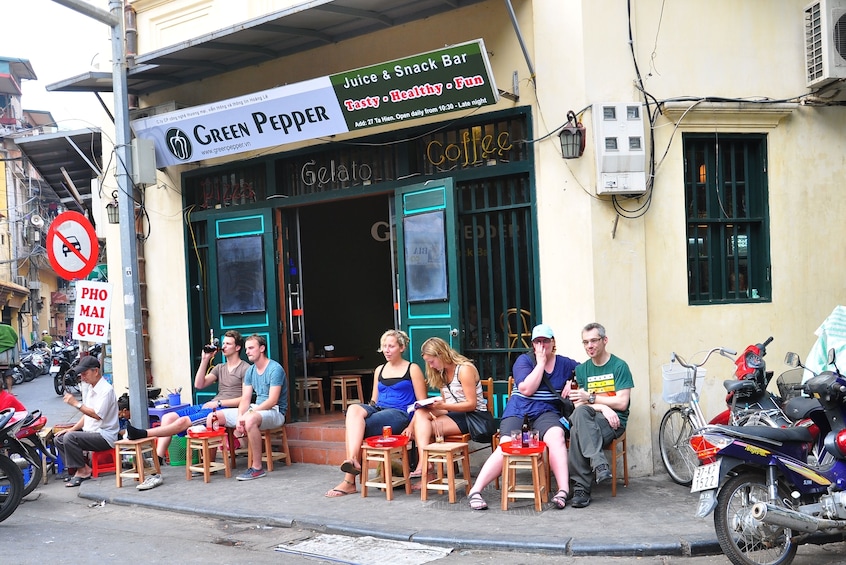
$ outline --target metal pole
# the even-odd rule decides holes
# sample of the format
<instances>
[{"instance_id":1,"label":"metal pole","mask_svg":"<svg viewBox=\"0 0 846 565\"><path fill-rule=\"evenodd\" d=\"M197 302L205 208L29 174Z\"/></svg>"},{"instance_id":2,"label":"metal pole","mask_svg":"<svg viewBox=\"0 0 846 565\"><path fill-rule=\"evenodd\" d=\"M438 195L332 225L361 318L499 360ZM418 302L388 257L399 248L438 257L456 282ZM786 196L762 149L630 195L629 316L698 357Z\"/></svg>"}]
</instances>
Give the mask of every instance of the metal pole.
<instances>
[{"instance_id":1,"label":"metal pole","mask_svg":"<svg viewBox=\"0 0 846 565\"><path fill-rule=\"evenodd\" d=\"M108 13L79 0L53 0L58 3L110 26L113 64L113 85L115 120L115 149L116 163L115 176L118 188L120 250L121 254L121 273L123 289L124 325L126 340L127 372L130 402L131 418L133 425L146 429L149 425L147 390L145 373L140 301L140 286L135 271L138 265L136 233L134 187L132 182L131 135L129 126L128 93L124 36L123 0L110 0Z\"/></svg>"},{"instance_id":2,"label":"metal pole","mask_svg":"<svg viewBox=\"0 0 846 565\"><path fill-rule=\"evenodd\" d=\"M109 7L118 24L112 27L113 85L115 120L115 142L116 164L115 174L118 190L120 247L121 255L121 272L123 287L124 320L127 352L127 371L130 401L131 418L135 425L145 429L149 426L148 404L140 303L140 287L136 271L138 264L134 187L132 180L132 163L130 147L131 133L129 126L128 95L123 26L123 0L110 0Z\"/></svg>"}]
</instances>

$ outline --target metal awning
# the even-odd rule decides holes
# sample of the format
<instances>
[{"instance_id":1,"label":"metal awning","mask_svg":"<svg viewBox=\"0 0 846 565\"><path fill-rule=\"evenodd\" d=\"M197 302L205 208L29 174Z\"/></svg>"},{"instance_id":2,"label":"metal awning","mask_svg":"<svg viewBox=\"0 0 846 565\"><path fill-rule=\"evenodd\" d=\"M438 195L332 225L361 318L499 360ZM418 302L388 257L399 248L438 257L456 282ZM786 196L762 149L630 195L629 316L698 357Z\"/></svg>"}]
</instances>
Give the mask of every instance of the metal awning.
<instances>
[{"instance_id":1,"label":"metal awning","mask_svg":"<svg viewBox=\"0 0 846 565\"><path fill-rule=\"evenodd\" d=\"M101 131L95 128L15 138L15 142L26 157L38 171L41 176L50 186L63 203L82 201L81 207L90 207L91 191L91 180L100 174L102 154ZM70 188L62 170L66 171L75 188ZM73 204L67 204L72 209Z\"/></svg>"},{"instance_id":2,"label":"metal awning","mask_svg":"<svg viewBox=\"0 0 846 565\"><path fill-rule=\"evenodd\" d=\"M7 73L0 73L0 93L7 94L11 94L20 96L22 93L21 89L14 76Z\"/></svg>"},{"instance_id":3,"label":"metal awning","mask_svg":"<svg viewBox=\"0 0 846 565\"><path fill-rule=\"evenodd\" d=\"M128 93L140 95L195 82L229 72L418 20L481 2L484 0L313 0L136 57L134 66L127 72ZM112 73L89 72L47 86L48 91L75 91L110 92L112 88Z\"/></svg>"}]
</instances>

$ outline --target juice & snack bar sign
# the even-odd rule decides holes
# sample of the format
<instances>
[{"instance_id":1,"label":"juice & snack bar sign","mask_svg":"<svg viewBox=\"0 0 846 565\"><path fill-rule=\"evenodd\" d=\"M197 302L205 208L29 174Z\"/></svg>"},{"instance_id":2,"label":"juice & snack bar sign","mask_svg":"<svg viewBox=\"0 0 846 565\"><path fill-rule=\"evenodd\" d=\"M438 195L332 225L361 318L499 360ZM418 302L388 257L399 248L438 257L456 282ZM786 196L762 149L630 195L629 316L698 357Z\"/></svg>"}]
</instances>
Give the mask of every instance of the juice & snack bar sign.
<instances>
[{"instance_id":1,"label":"juice & snack bar sign","mask_svg":"<svg viewBox=\"0 0 846 565\"><path fill-rule=\"evenodd\" d=\"M330 76L332 84L343 111L349 131L415 118L492 104L498 100L498 92L494 85L482 39L440 50Z\"/></svg>"},{"instance_id":2,"label":"juice & snack bar sign","mask_svg":"<svg viewBox=\"0 0 846 565\"><path fill-rule=\"evenodd\" d=\"M217 102L144 118L131 122L135 135L155 142L157 168L240 153L288 143L353 131L411 119L495 104L498 98L483 40L473 41L410 57Z\"/></svg>"}]
</instances>

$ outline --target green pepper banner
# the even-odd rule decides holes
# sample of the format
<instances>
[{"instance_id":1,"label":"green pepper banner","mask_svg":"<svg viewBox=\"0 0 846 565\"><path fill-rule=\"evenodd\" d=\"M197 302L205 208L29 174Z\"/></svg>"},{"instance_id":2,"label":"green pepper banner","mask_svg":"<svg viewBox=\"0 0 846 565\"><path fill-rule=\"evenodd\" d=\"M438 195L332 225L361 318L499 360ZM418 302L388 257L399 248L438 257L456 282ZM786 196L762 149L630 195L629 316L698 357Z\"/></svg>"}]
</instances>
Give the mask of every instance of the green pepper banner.
<instances>
[{"instance_id":1,"label":"green pepper banner","mask_svg":"<svg viewBox=\"0 0 846 565\"><path fill-rule=\"evenodd\" d=\"M274 146L462 110L468 111L498 102L498 92L493 79L483 40L479 39L422 54L208 104L147 117L131 122L137 137L153 140L156 148L156 167L162 167L257 150Z\"/></svg>"}]
</instances>

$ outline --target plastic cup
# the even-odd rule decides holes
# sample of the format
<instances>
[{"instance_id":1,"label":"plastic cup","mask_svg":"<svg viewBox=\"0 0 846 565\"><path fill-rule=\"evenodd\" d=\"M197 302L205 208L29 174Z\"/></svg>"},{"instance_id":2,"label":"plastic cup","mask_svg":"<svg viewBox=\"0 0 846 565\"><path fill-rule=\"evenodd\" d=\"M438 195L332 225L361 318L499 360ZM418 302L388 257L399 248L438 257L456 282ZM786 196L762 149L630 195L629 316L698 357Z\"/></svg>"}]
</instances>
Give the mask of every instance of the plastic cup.
<instances>
[{"instance_id":1,"label":"plastic cup","mask_svg":"<svg viewBox=\"0 0 846 565\"><path fill-rule=\"evenodd\" d=\"M433 422L433 427L435 438L435 443L444 443L444 437L443 432L442 425L440 421L436 419Z\"/></svg>"},{"instance_id":2,"label":"plastic cup","mask_svg":"<svg viewBox=\"0 0 846 565\"><path fill-rule=\"evenodd\" d=\"M539 443L539 430L531 430L530 435L530 447L538 447Z\"/></svg>"}]
</instances>

